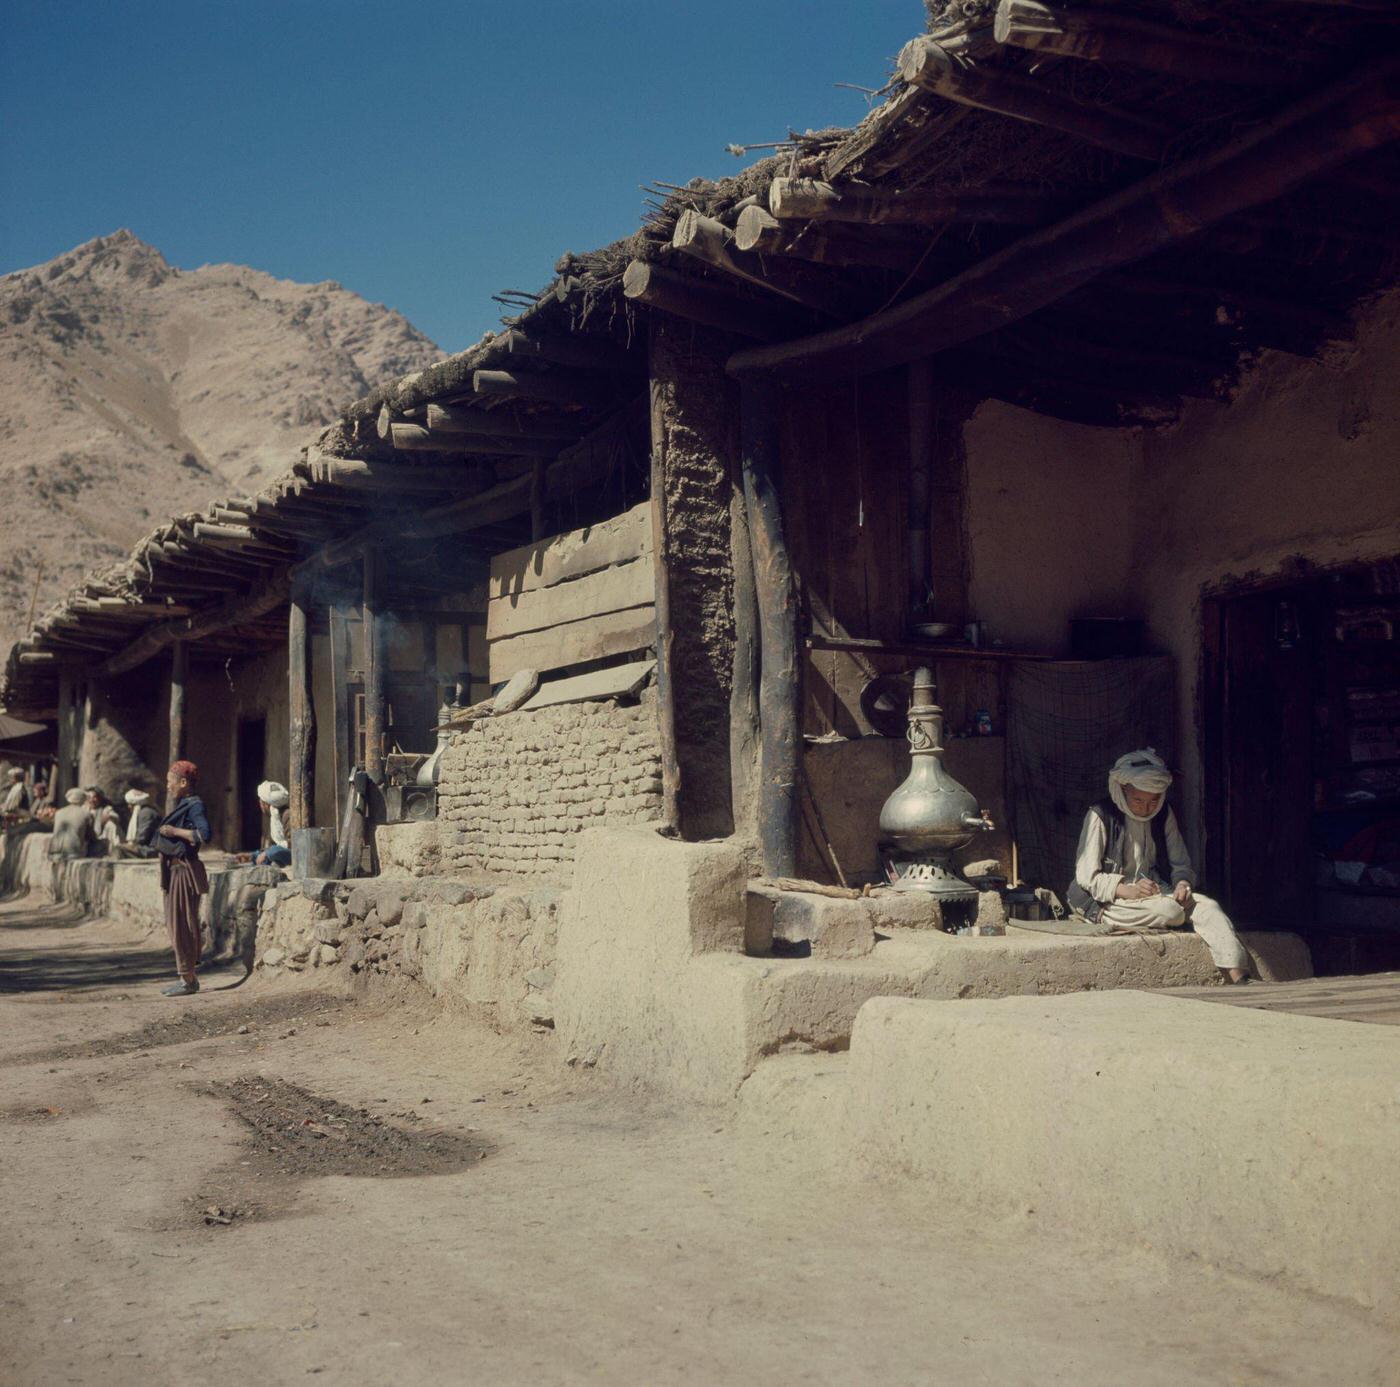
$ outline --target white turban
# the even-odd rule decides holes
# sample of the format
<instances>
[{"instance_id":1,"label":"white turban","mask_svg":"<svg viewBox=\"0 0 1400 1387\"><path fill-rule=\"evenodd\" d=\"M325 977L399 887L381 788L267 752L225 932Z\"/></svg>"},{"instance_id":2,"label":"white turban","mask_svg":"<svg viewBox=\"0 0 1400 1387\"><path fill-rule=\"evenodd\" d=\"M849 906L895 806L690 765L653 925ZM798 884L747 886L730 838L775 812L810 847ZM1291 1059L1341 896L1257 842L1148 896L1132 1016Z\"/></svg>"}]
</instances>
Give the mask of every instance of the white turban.
<instances>
[{"instance_id":1,"label":"white turban","mask_svg":"<svg viewBox=\"0 0 1400 1387\"><path fill-rule=\"evenodd\" d=\"M274 808L285 808L289 802L289 793L286 787L277 782L264 781L257 788L258 799Z\"/></svg>"},{"instance_id":2,"label":"white turban","mask_svg":"<svg viewBox=\"0 0 1400 1387\"><path fill-rule=\"evenodd\" d=\"M84 803L86 799L86 791L80 788L75 787L68 790L65 794L65 799L68 804L73 805L80 805Z\"/></svg>"},{"instance_id":3,"label":"white turban","mask_svg":"<svg viewBox=\"0 0 1400 1387\"><path fill-rule=\"evenodd\" d=\"M1116 807L1128 817L1138 822L1147 822L1160 812L1165 800L1165 794L1174 779L1162 758L1151 747L1126 754L1115 763L1108 776L1109 794ZM1123 791L1124 786L1130 786L1147 793L1162 796L1153 814L1145 818L1135 814L1129 809Z\"/></svg>"},{"instance_id":4,"label":"white turban","mask_svg":"<svg viewBox=\"0 0 1400 1387\"><path fill-rule=\"evenodd\" d=\"M124 800L127 805L137 807L147 804L150 799L149 793L132 788L124 794Z\"/></svg>"}]
</instances>

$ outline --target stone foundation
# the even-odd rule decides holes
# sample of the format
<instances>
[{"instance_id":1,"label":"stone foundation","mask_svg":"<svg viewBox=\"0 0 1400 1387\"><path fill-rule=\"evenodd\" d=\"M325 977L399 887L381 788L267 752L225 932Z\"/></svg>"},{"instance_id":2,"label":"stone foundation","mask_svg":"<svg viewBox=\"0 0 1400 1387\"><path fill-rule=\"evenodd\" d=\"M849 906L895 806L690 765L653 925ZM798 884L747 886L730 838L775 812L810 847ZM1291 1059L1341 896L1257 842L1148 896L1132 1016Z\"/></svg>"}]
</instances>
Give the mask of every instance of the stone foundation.
<instances>
[{"instance_id":1,"label":"stone foundation","mask_svg":"<svg viewBox=\"0 0 1400 1387\"><path fill-rule=\"evenodd\" d=\"M378 878L355 881L308 881L285 884L267 897L258 928L257 970L265 977L316 969L349 983L376 978L401 978L425 986L431 993L465 1002L480 1018L501 1031L553 1027L552 984L561 892L552 888L503 887L444 878Z\"/></svg>"},{"instance_id":2,"label":"stone foundation","mask_svg":"<svg viewBox=\"0 0 1400 1387\"><path fill-rule=\"evenodd\" d=\"M660 751L655 693L648 689L638 703L584 702L484 719L454 737L441 765L438 820L442 870L456 873L502 875L566 882L571 875L578 832L587 827L613 827L659 820L662 810Z\"/></svg>"}]
</instances>

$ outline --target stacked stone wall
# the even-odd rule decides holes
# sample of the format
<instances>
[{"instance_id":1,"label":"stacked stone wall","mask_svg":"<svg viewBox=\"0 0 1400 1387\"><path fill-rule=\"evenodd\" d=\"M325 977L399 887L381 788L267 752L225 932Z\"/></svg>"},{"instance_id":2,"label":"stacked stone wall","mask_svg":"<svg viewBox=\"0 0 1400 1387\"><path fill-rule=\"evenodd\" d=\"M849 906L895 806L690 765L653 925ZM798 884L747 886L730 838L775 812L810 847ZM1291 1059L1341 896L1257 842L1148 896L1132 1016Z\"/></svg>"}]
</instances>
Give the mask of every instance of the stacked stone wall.
<instances>
[{"instance_id":1,"label":"stacked stone wall","mask_svg":"<svg viewBox=\"0 0 1400 1387\"><path fill-rule=\"evenodd\" d=\"M571 873L577 834L584 828L644 823L659 820L663 811L659 734L654 690L646 690L638 703L587 702L487 718L455 737L441 764L438 815L442 869L456 873L518 876L564 882Z\"/></svg>"}]
</instances>

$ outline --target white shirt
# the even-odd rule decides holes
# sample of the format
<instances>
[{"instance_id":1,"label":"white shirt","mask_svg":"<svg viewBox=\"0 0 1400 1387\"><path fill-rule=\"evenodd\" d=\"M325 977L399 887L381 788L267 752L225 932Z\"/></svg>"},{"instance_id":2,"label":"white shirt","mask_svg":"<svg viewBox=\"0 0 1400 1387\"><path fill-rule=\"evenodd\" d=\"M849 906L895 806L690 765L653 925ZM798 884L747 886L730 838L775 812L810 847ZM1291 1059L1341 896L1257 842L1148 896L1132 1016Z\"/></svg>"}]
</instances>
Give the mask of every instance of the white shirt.
<instances>
[{"instance_id":1,"label":"white shirt","mask_svg":"<svg viewBox=\"0 0 1400 1387\"><path fill-rule=\"evenodd\" d=\"M1151 831L1151 824L1126 817L1123 870L1115 874L1102 871L1103 858L1109 846L1107 829L1097 813L1090 811L1086 814L1076 854L1075 880L1096 902L1111 903L1116 899L1116 889L1121 882L1149 878L1162 882L1162 877L1156 870L1156 847ZM1166 812L1165 833L1172 887L1182 880L1194 888L1196 878L1185 843L1172 810L1168 806Z\"/></svg>"},{"instance_id":2,"label":"white shirt","mask_svg":"<svg viewBox=\"0 0 1400 1387\"><path fill-rule=\"evenodd\" d=\"M18 780L13 783L5 797L3 804L0 808L0 812L9 813L18 811L24 807L25 786L23 781Z\"/></svg>"},{"instance_id":3,"label":"white shirt","mask_svg":"<svg viewBox=\"0 0 1400 1387\"><path fill-rule=\"evenodd\" d=\"M279 807L271 806L269 816L269 833L272 845L285 848L289 846L283 819L283 812Z\"/></svg>"}]
</instances>

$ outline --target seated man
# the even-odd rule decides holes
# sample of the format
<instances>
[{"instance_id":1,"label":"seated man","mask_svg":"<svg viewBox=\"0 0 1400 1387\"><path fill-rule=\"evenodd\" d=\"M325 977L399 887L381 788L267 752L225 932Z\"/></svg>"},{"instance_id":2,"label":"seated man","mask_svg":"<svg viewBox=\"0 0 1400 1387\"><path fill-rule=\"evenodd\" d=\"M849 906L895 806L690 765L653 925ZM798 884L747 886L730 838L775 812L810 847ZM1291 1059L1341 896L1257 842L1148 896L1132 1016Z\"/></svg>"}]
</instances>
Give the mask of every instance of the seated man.
<instances>
[{"instance_id":1,"label":"seated man","mask_svg":"<svg viewBox=\"0 0 1400 1387\"><path fill-rule=\"evenodd\" d=\"M15 767L8 772L8 785L3 801L0 805L0 814L9 815L17 815L25 810L28 797L28 792L25 782L25 774L22 768Z\"/></svg>"},{"instance_id":2,"label":"seated man","mask_svg":"<svg viewBox=\"0 0 1400 1387\"><path fill-rule=\"evenodd\" d=\"M1195 874L1174 813L1166 803L1166 793L1173 775L1152 748L1120 757L1108 775L1109 798L1092 806L1086 814L1077 849L1074 880L1068 890L1068 902L1074 911L1088 920L1126 929L1155 929L1189 925L1205 940L1214 961L1231 983L1249 983L1248 956L1227 916L1212 898L1194 893Z\"/></svg>"},{"instance_id":3,"label":"seated man","mask_svg":"<svg viewBox=\"0 0 1400 1387\"><path fill-rule=\"evenodd\" d=\"M125 793L124 800L130 811L123 838L117 849L123 856L142 857L151 857L155 855L154 841L160 817L150 803L150 794L133 787Z\"/></svg>"},{"instance_id":4,"label":"seated man","mask_svg":"<svg viewBox=\"0 0 1400 1387\"><path fill-rule=\"evenodd\" d=\"M87 792L80 788L73 788L65 793L66 805L54 814L52 836L48 846L48 855L53 858L66 860L90 856L96 840L92 813L87 804Z\"/></svg>"},{"instance_id":5,"label":"seated man","mask_svg":"<svg viewBox=\"0 0 1400 1387\"><path fill-rule=\"evenodd\" d=\"M258 865L289 866L291 858L282 812L289 804L289 791L278 782L264 781L258 787L257 791L261 809L268 817L268 844L252 857L253 862Z\"/></svg>"}]
</instances>

